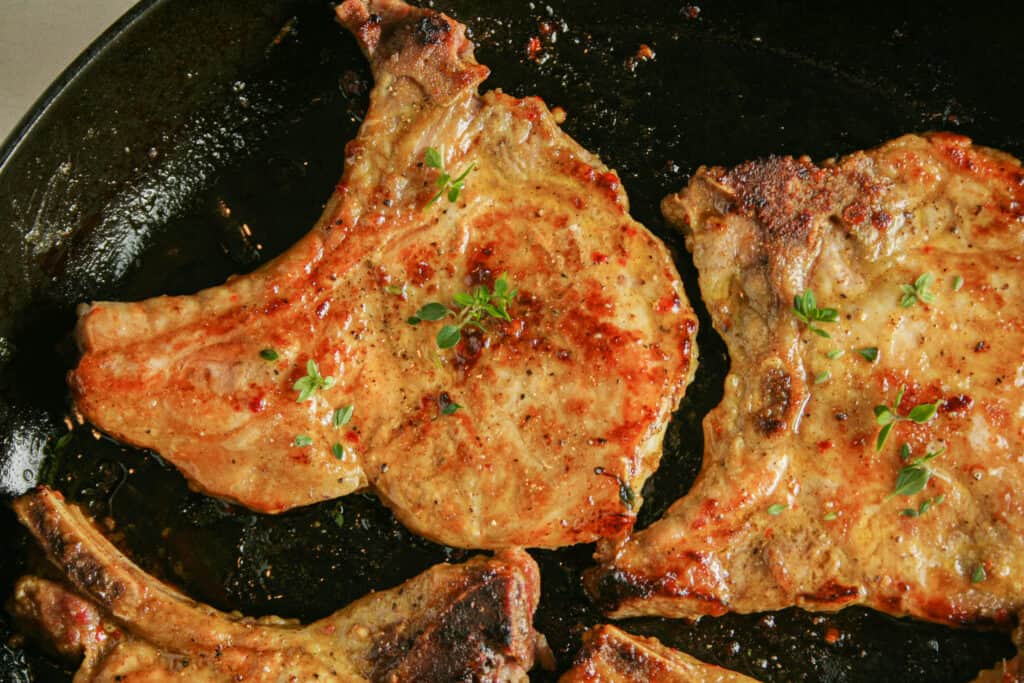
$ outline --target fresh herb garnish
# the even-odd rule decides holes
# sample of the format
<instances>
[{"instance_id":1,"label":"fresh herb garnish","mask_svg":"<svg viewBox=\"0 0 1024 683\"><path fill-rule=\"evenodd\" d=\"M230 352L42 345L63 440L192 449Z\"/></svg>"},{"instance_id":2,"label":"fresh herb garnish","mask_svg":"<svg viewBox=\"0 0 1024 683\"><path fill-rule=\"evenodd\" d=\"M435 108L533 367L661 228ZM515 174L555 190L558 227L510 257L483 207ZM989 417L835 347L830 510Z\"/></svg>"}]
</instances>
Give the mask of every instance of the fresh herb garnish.
<instances>
[{"instance_id":1,"label":"fresh herb garnish","mask_svg":"<svg viewBox=\"0 0 1024 683\"><path fill-rule=\"evenodd\" d=\"M831 360L835 360L841 357L845 354L845 351L841 349L833 349L825 354L827 358Z\"/></svg>"},{"instance_id":2,"label":"fresh herb garnish","mask_svg":"<svg viewBox=\"0 0 1024 683\"><path fill-rule=\"evenodd\" d=\"M451 175L445 170L443 156L440 150L429 146L425 152L424 162L427 166L441 171L441 175L436 179L436 184L441 190L428 202L428 206L433 204L446 195L449 202L455 203L465 185L466 176L475 168L475 162L471 163L457 178L452 179Z\"/></svg>"},{"instance_id":3,"label":"fresh herb garnish","mask_svg":"<svg viewBox=\"0 0 1024 683\"><path fill-rule=\"evenodd\" d=\"M261 358L267 361L275 361L279 358L279 354L275 349L271 348L263 348L259 353Z\"/></svg>"},{"instance_id":4,"label":"fresh herb garnish","mask_svg":"<svg viewBox=\"0 0 1024 683\"><path fill-rule=\"evenodd\" d=\"M900 511L901 515L909 517L917 517L924 514L933 506L942 503L944 499L944 495L941 494L934 498L924 500L917 509L911 508L906 508Z\"/></svg>"},{"instance_id":5,"label":"fresh herb garnish","mask_svg":"<svg viewBox=\"0 0 1024 683\"><path fill-rule=\"evenodd\" d=\"M321 376L317 363L311 359L307 363L307 375L301 378L293 384L293 389L300 392L297 401L301 403L311 398L314 393L319 390L327 390L334 386L336 379L330 376L326 377Z\"/></svg>"},{"instance_id":6,"label":"fresh herb garnish","mask_svg":"<svg viewBox=\"0 0 1024 683\"><path fill-rule=\"evenodd\" d=\"M788 506L784 504L777 503L768 507L767 512L771 515L776 516L782 513Z\"/></svg>"},{"instance_id":7,"label":"fresh herb garnish","mask_svg":"<svg viewBox=\"0 0 1024 683\"><path fill-rule=\"evenodd\" d=\"M978 564L975 568L972 573L971 578L972 583L981 583L987 579L987 572L982 564Z\"/></svg>"},{"instance_id":8,"label":"fresh herb garnish","mask_svg":"<svg viewBox=\"0 0 1024 683\"><path fill-rule=\"evenodd\" d=\"M903 461L908 461L911 455L911 449L909 443L902 443L900 450L900 456Z\"/></svg>"},{"instance_id":9,"label":"fresh herb garnish","mask_svg":"<svg viewBox=\"0 0 1024 683\"><path fill-rule=\"evenodd\" d=\"M333 516L333 520L335 524L339 527L344 527L344 509L342 506L338 506L337 510Z\"/></svg>"},{"instance_id":10,"label":"fresh herb garnish","mask_svg":"<svg viewBox=\"0 0 1024 683\"><path fill-rule=\"evenodd\" d=\"M298 447L306 447L310 446L314 442L312 438L306 435L297 435L294 441L294 445Z\"/></svg>"},{"instance_id":11,"label":"fresh herb garnish","mask_svg":"<svg viewBox=\"0 0 1024 683\"><path fill-rule=\"evenodd\" d=\"M838 516L837 512L833 511L829 511L824 515L823 519L826 521L832 521L836 520Z\"/></svg>"},{"instance_id":12,"label":"fresh herb garnish","mask_svg":"<svg viewBox=\"0 0 1024 683\"><path fill-rule=\"evenodd\" d=\"M955 292L957 292L963 287L964 281L963 277L958 274L953 278L952 289Z\"/></svg>"},{"instance_id":13,"label":"fresh herb garnish","mask_svg":"<svg viewBox=\"0 0 1024 683\"><path fill-rule=\"evenodd\" d=\"M935 300L935 295L928 289L933 279L932 273L924 273L917 278L913 284L901 284L900 287L903 294L900 300L900 305L904 308L908 308L918 301L925 303L933 303Z\"/></svg>"},{"instance_id":14,"label":"fresh herb garnish","mask_svg":"<svg viewBox=\"0 0 1024 683\"><path fill-rule=\"evenodd\" d=\"M897 395L895 403L891 408L884 405L876 405L874 409L876 421L882 428L879 433L876 442L876 450L881 450L892 429L898 422L911 421L917 424L921 424L928 421L936 414L938 403L932 403L918 404L905 416L900 415L898 411L902 398L905 392L905 387L901 387Z\"/></svg>"},{"instance_id":15,"label":"fresh herb garnish","mask_svg":"<svg viewBox=\"0 0 1024 683\"><path fill-rule=\"evenodd\" d=\"M445 325L437 332L436 340L437 346L442 349L449 349L460 342L462 328L469 326L485 331L483 321L488 317L508 321L512 321L507 309L518 293L518 289L508 290L507 274L503 274L495 281L493 291L482 285L475 288L471 293L459 292L453 296L454 307L449 307L437 302L428 303L406 320L409 324L416 325L424 321L437 321L452 315L455 319L455 324Z\"/></svg>"},{"instance_id":16,"label":"fresh herb garnish","mask_svg":"<svg viewBox=\"0 0 1024 683\"><path fill-rule=\"evenodd\" d=\"M454 402L446 404L442 410L442 414L447 415L451 415L464 407L459 404Z\"/></svg>"},{"instance_id":17,"label":"fresh herb garnish","mask_svg":"<svg viewBox=\"0 0 1024 683\"><path fill-rule=\"evenodd\" d=\"M345 456L345 451L343 446L339 443L334 443L332 447L332 451L337 460L344 460Z\"/></svg>"},{"instance_id":18,"label":"fresh herb garnish","mask_svg":"<svg viewBox=\"0 0 1024 683\"><path fill-rule=\"evenodd\" d=\"M820 322L835 323L838 319L838 310L834 308L818 308L816 298L812 290L807 289L800 295L794 297L794 305L793 310L796 317L807 326L810 331L824 338L832 338L828 332L813 323Z\"/></svg>"},{"instance_id":19,"label":"fresh herb garnish","mask_svg":"<svg viewBox=\"0 0 1024 683\"><path fill-rule=\"evenodd\" d=\"M816 384L821 384L828 381L831 377L831 372L827 370L819 372L815 375L814 382Z\"/></svg>"},{"instance_id":20,"label":"fresh herb garnish","mask_svg":"<svg viewBox=\"0 0 1024 683\"><path fill-rule=\"evenodd\" d=\"M894 490L887 496L887 500L897 495L910 496L917 494L926 486L932 475L931 470L926 464L946 451L944 447L932 452L928 452L923 456L914 460L899 471Z\"/></svg>"},{"instance_id":21,"label":"fresh herb garnish","mask_svg":"<svg viewBox=\"0 0 1024 683\"><path fill-rule=\"evenodd\" d=\"M877 360L879 353L878 347L864 347L857 350L857 353L870 362L873 363Z\"/></svg>"},{"instance_id":22,"label":"fresh herb garnish","mask_svg":"<svg viewBox=\"0 0 1024 683\"><path fill-rule=\"evenodd\" d=\"M337 408L333 413L332 422L334 427L339 428L349 423L353 415L354 409L354 405L348 405Z\"/></svg>"}]
</instances>

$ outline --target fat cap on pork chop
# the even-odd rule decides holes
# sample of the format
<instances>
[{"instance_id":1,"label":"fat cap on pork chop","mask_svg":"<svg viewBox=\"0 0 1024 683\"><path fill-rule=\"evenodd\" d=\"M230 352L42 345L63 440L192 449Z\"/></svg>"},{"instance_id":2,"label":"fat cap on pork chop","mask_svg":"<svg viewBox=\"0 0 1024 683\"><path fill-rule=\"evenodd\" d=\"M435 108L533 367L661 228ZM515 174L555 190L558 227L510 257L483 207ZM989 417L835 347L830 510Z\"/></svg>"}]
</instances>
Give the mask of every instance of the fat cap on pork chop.
<instances>
[{"instance_id":1,"label":"fat cap on pork chop","mask_svg":"<svg viewBox=\"0 0 1024 683\"><path fill-rule=\"evenodd\" d=\"M336 9L340 21L355 35L371 62L375 83L367 116L356 139L348 144L345 174L315 228L287 252L253 272L192 296L162 297L135 303L98 302L81 307L77 334L83 355L69 380L77 407L91 423L122 441L158 451L199 489L263 512L277 512L370 487L415 532L446 545L477 548L556 547L623 533L633 525L642 484L658 463L665 426L694 371L696 322L667 249L628 214L628 201L616 174L562 132L543 101L476 90L489 71L475 61L464 27L443 14L392 0L347 0ZM507 307L508 317L486 316L482 330L467 326L457 346L440 350L434 337L453 317L411 325L406 320L428 302L453 307L456 295L501 282L518 291ZM453 180L470 168L460 194L439 196L440 164ZM352 407L350 422L336 425L335 410Z\"/></svg>"},{"instance_id":2,"label":"fat cap on pork chop","mask_svg":"<svg viewBox=\"0 0 1024 683\"><path fill-rule=\"evenodd\" d=\"M274 617L255 619L222 612L193 601L149 575L118 551L77 507L67 504L58 492L41 488L16 500L12 506L71 588L37 576L25 576L18 582L10 609L22 626L67 659L80 663L75 683L107 681L350 681L470 680L479 681L525 681L539 640L531 622L539 599L539 571L534 561L522 550L503 551L491 558L479 556L461 564L440 564L394 588L373 593L308 626Z\"/></svg>"},{"instance_id":3,"label":"fat cap on pork chop","mask_svg":"<svg viewBox=\"0 0 1024 683\"><path fill-rule=\"evenodd\" d=\"M902 137L873 150L816 165L806 158L772 158L727 169L701 168L682 192L663 200L665 217L684 230L713 323L728 345L731 361L722 402L704 420L704 466L691 490L659 521L624 543L601 546L602 566L588 575L588 585L612 615L685 616L775 610L795 605L822 611L860 603L888 613L947 623L1008 626L1024 606L1024 171L1016 159L951 134ZM883 425L892 424L880 448Z\"/></svg>"}]
</instances>

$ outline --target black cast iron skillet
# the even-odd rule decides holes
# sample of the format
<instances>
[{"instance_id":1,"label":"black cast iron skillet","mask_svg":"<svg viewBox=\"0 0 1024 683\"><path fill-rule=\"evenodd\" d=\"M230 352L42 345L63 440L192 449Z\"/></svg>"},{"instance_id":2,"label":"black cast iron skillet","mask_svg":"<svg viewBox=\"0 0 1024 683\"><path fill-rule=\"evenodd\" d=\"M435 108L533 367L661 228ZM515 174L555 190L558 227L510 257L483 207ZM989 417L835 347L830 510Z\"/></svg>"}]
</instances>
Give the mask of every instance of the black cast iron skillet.
<instances>
[{"instance_id":1,"label":"black cast iron skillet","mask_svg":"<svg viewBox=\"0 0 1024 683\"><path fill-rule=\"evenodd\" d=\"M134 299L165 293L189 293L251 268L287 247L312 225L342 170L344 143L354 135L366 106L370 74L353 41L336 26L324 0L145 0L105 34L50 89L0 151L0 478L7 497L46 481L102 519L113 520L117 539L145 568L219 608L314 619L374 589L392 586L439 561L464 559L473 553L437 546L410 535L371 496L355 495L269 518L190 492L181 477L153 454L123 447L80 425L67 441L69 404L63 376L77 361L71 337L75 303L94 298ZM1024 63L1018 56L1021 11L985 4L766 2L593 1L437 0L436 5L470 25L480 61L494 70L488 85L520 95L537 94L568 111L567 131L621 172L636 216L672 246L691 300L699 302L695 273L679 238L664 226L657 209L660 197L680 188L699 163L727 164L774 153L809 154L818 159L872 146L905 132L949 128L1020 156L1024 146L1019 119ZM815 616L799 610L702 620L698 625L658 619L630 620L625 626L712 661L771 681L962 681L1012 651L1007 637L898 620L856 608ZM668 432L661 469L646 486L641 525L648 524L687 489L701 464L701 416L719 400L728 360L703 310L700 370ZM601 618L579 587L593 548L533 552L543 568L543 597L535 625L547 634L562 668L571 662L581 631ZM0 615L0 672L9 680L68 680L60 666L11 636L11 625ZM0 588L6 594L21 571L37 562L32 546L6 509L0 515L5 551L0 561ZM654 61L631 60L643 42L655 51ZM525 57L532 36L542 38L537 60Z\"/></svg>"}]
</instances>

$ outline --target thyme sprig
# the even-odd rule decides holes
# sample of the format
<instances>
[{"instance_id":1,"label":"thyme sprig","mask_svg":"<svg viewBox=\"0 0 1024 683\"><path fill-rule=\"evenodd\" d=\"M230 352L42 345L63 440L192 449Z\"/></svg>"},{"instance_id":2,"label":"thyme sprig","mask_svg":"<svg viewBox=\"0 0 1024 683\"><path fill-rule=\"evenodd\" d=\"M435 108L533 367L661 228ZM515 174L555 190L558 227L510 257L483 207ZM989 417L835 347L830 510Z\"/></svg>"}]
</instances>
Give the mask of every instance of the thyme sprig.
<instances>
[{"instance_id":1,"label":"thyme sprig","mask_svg":"<svg viewBox=\"0 0 1024 683\"><path fill-rule=\"evenodd\" d=\"M447 196L448 201L452 203L456 202L465 184L466 179L469 174L476 166L475 162L471 163L459 176L453 179L445 169L443 155L438 148L428 147L425 154L424 161L427 166L441 171L441 175L436 179L436 184L440 189L437 193L427 204L429 206L435 203L443 196Z\"/></svg>"},{"instance_id":2,"label":"thyme sprig","mask_svg":"<svg viewBox=\"0 0 1024 683\"><path fill-rule=\"evenodd\" d=\"M934 303L936 296L928 289L934 279L932 273L924 273L917 278L912 284L901 284L900 287L903 293L900 300L900 305L904 308L908 308L914 305L918 301L925 303Z\"/></svg>"},{"instance_id":3,"label":"thyme sprig","mask_svg":"<svg viewBox=\"0 0 1024 683\"><path fill-rule=\"evenodd\" d=\"M489 318L512 321L508 309L518 293L517 289L508 290L507 272L495 280L493 290L483 285L477 287L471 292L458 292L453 297L454 306L450 307L438 302L427 303L406 321L411 325L417 325L424 321L438 321L450 316L455 318L454 323L445 325L436 334L436 345L442 349L449 349L460 342L462 330L466 327L473 327L485 332L484 321Z\"/></svg>"},{"instance_id":4,"label":"thyme sprig","mask_svg":"<svg viewBox=\"0 0 1024 683\"><path fill-rule=\"evenodd\" d=\"M804 291L802 295L795 296L793 310L797 319L806 325L810 331L824 338L832 338L828 332L814 323L821 322L835 323L838 319L838 309L829 307L818 308L816 298L812 290L808 289Z\"/></svg>"},{"instance_id":5,"label":"thyme sprig","mask_svg":"<svg viewBox=\"0 0 1024 683\"><path fill-rule=\"evenodd\" d=\"M918 424L922 424L933 418L937 411L938 403L923 403L915 406L905 415L899 415L899 408L906 388L902 386L897 394L895 402L891 407L884 405L875 405L874 410L877 424L882 426L876 440L876 450L881 451L890 433L895 425L900 422L909 421Z\"/></svg>"},{"instance_id":6,"label":"thyme sprig","mask_svg":"<svg viewBox=\"0 0 1024 683\"><path fill-rule=\"evenodd\" d=\"M310 359L307 363L307 375L294 382L293 389L300 392L295 402L303 402L311 398L316 391L321 390L327 390L334 386L336 382L335 378L331 376L325 377L321 375L318 365L314 360Z\"/></svg>"},{"instance_id":7,"label":"thyme sprig","mask_svg":"<svg viewBox=\"0 0 1024 683\"><path fill-rule=\"evenodd\" d=\"M931 469L926 464L946 451L944 446L936 451L929 451L924 456L917 458L901 469L898 474L894 489L887 497L887 500L897 495L910 496L917 494L926 486L932 475ZM919 513L926 511L928 506L922 503L922 508Z\"/></svg>"}]
</instances>

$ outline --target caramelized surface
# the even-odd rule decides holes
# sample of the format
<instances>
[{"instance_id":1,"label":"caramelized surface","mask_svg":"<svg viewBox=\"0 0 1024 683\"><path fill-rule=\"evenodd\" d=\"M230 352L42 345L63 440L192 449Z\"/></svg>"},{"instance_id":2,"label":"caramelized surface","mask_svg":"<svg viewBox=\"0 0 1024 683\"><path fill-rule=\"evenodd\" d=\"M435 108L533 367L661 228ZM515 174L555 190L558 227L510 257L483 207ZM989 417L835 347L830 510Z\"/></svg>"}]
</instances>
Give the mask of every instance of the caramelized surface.
<instances>
[{"instance_id":1,"label":"caramelized surface","mask_svg":"<svg viewBox=\"0 0 1024 683\"><path fill-rule=\"evenodd\" d=\"M316 228L286 253L257 271L193 296L82 306L78 334L84 357L70 379L77 406L90 421L121 440L157 450L202 490L271 513L372 487L411 530L442 543L465 547L560 546L622 533L633 524L642 483L657 464L665 425L693 372L695 321L666 248L628 214L628 202L616 175L564 134L541 100L475 91L488 70L476 63L462 26L437 13L392 0L348 1L337 12L371 59L376 84L360 135L349 144L345 174ZM427 302L451 304L454 294L493 284L503 272L519 294L509 308L511 322L492 320L447 352L434 344L441 323L408 324L405 320ZM429 147L442 149L445 167L453 176L474 165L457 202L431 201L440 171L423 164ZM293 387L311 359L337 383L302 403ZM333 409L353 404L353 421L339 430L331 422ZM451 401L464 406L451 416L441 412ZM275 362L259 357L266 347L278 351ZM295 446L298 435L312 438L312 446ZM332 452L335 442L346 450L341 460Z\"/></svg>"},{"instance_id":2,"label":"caramelized surface","mask_svg":"<svg viewBox=\"0 0 1024 683\"><path fill-rule=\"evenodd\" d=\"M561 683L753 683L753 679L717 666L705 663L689 655L665 646L656 639L635 636L609 625L601 625L593 628L584 635L584 645L574 666L559 679Z\"/></svg>"},{"instance_id":3,"label":"caramelized surface","mask_svg":"<svg viewBox=\"0 0 1024 683\"><path fill-rule=\"evenodd\" d=\"M191 600L142 571L110 544L78 509L67 505L57 492L41 489L14 501L15 511L74 590L35 576L22 577L16 589L11 610L25 628L43 638L63 657L82 662L75 681L150 680L266 681L297 680L350 681L429 680L523 681L532 665L536 640L531 621L539 598L539 573L533 560L523 551L505 551L492 558L478 557L460 565L439 565L395 588L371 594L325 618L305 626L273 617L254 619L221 612Z\"/></svg>"},{"instance_id":4,"label":"caramelized surface","mask_svg":"<svg viewBox=\"0 0 1024 683\"><path fill-rule=\"evenodd\" d=\"M874 150L817 166L807 159L775 158L731 169L701 169L683 192L664 201L665 216L686 231L711 317L728 344L732 363L722 403L706 419L704 468L690 493L673 505L664 518L620 547L603 547L604 566L590 575L590 585L614 614L702 615L779 609L794 604L821 611L859 603L893 614L956 624L1009 624L1024 605L1024 463L1024 296L1020 278L1024 211L1024 174L1018 161L954 135L906 136ZM938 403L937 415L921 424L901 420L878 451L875 405L893 406L901 389L906 390L898 413L905 417L916 405ZM817 323L832 339L817 337L793 315L793 297L811 289L820 306L838 308L838 321ZM927 453L946 449L926 464L931 476L920 493L896 494L899 471ZM930 272L934 301L901 306L902 286ZM856 350L877 346L878 360L870 363ZM911 450L910 462L900 459L903 443Z\"/></svg>"}]
</instances>

